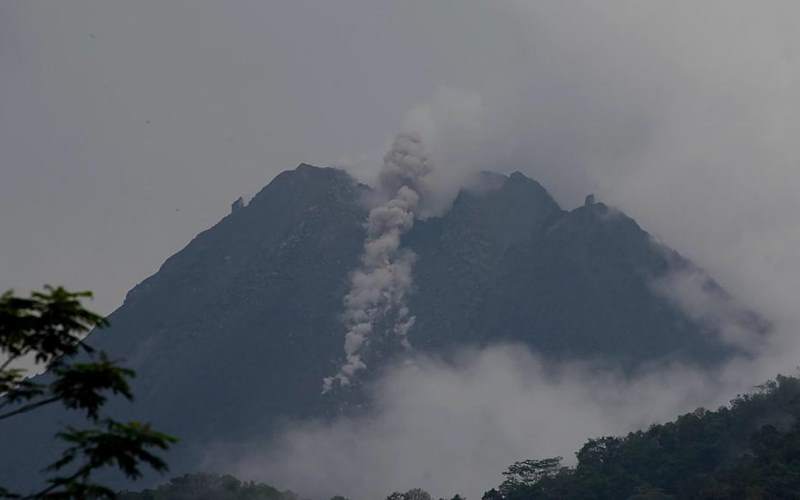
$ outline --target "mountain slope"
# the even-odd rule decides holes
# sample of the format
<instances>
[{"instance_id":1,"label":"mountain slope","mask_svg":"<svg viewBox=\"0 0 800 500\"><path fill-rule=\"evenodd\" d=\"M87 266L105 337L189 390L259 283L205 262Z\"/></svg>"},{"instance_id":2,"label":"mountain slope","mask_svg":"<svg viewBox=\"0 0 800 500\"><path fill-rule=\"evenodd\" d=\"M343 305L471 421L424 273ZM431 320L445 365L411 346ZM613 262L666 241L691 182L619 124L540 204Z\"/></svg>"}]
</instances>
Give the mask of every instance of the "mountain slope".
<instances>
[{"instance_id":1,"label":"mountain slope","mask_svg":"<svg viewBox=\"0 0 800 500\"><path fill-rule=\"evenodd\" d=\"M589 440L577 454L578 464L573 468L561 468L555 460L525 464L498 489L484 495L484 500L579 499L615 500L620 499L794 499L800 497L800 425L797 420L800 415L800 379L778 376L776 380L762 386L759 392L738 397L727 406L711 412L702 409L680 416L674 421L631 433L624 437L607 437Z\"/></svg>"},{"instance_id":2,"label":"mountain slope","mask_svg":"<svg viewBox=\"0 0 800 500\"><path fill-rule=\"evenodd\" d=\"M346 401L358 401L358 389L325 396L320 393L322 377L333 374L343 359L344 330L339 318L350 272L356 267L362 247L367 210L363 202L370 190L339 170L302 165L278 176L246 206L241 206L166 261L158 272L130 291L123 305L110 316L111 329L91 335L91 342L137 370L133 415L183 439L169 458L174 473L192 471L202 463L210 442L234 443L270 434L283 420L334 415ZM601 359L630 369L661 358L711 365L735 353L729 345L653 290L651 281L691 264L657 243L630 218L599 203L564 212L540 184L516 172L509 177L486 173L476 187L461 191L447 214L417 222L402 243L418 254L410 306L417 319L408 337L417 350L444 354L466 344L483 345L494 342L520 342L553 358ZM50 457L48 425L67 417L52 411L23 423L0 427L6 447L0 454L0 481L22 483ZM400 347L376 337L368 353L366 378L377 376L382 365L396 354ZM25 446L32 451L21 458L6 451ZM130 407L119 402L115 411L129 417Z\"/></svg>"},{"instance_id":3,"label":"mountain slope","mask_svg":"<svg viewBox=\"0 0 800 500\"><path fill-rule=\"evenodd\" d=\"M587 200L587 204L569 212L563 211L539 184L515 172L494 191L479 193L462 192L446 216L417 224L407 243L420 255L415 274L418 289L412 299L412 308L419 318L410 338L427 348L468 341L481 345L499 341L522 342L552 358L596 358L614 361L629 369L649 360L677 360L702 363L716 362L733 352L713 334L701 334L701 328L654 289L651 283L673 271L694 269L691 264L675 252L653 241L631 218L603 204Z\"/></svg>"}]
</instances>

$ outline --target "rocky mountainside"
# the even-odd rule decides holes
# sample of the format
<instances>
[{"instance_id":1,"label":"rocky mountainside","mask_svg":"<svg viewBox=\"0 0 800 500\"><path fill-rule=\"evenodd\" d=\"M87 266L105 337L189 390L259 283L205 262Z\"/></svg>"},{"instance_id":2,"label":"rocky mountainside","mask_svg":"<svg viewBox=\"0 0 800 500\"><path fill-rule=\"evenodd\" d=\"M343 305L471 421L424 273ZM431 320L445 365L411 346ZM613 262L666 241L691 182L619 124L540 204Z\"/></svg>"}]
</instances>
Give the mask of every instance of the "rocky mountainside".
<instances>
[{"instance_id":1,"label":"rocky mountainside","mask_svg":"<svg viewBox=\"0 0 800 500\"><path fill-rule=\"evenodd\" d=\"M178 435L182 440L168 458L174 474L198 469L211 443L232 443L267 434L286 419L329 416L359 397L357 389L321 395L321 379L334 373L342 361L344 334L341 315L349 274L357 266L364 239L365 198L371 190L337 169L303 165L279 175L246 205L238 201L230 214L165 262L160 270L130 291L123 305L110 316L111 328L91 335L90 342L124 360L137 371L134 412L124 403L115 404L117 413L153 422L159 429ZM416 350L446 355L461 346L506 342L520 342L552 359L600 359L630 370L650 361L676 359L689 363L714 364L735 353L712 328L688 316L652 288L653 280L692 265L673 251L657 243L629 217L589 198L586 205L570 211L562 210L542 186L518 172L508 176L486 173L476 187L462 190L446 214L417 222L402 243L417 254L410 307L417 320L407 337ZM24 422L1 426L0 483L23 483L50 458L50 422L69 418L57 412L43 413ZM375 377L401 347L378 337L370 347L363 378Z\"/></svg>"}]
</instances>

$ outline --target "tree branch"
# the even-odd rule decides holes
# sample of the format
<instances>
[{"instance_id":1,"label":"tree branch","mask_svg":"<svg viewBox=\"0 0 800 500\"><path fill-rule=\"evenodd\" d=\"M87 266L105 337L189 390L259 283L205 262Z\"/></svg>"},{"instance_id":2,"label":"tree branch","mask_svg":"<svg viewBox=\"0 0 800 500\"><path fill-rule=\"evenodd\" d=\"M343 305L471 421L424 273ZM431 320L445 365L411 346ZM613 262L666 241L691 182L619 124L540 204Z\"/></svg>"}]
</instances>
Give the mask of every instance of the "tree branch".
<instances>
[{"instance_id":1,"label":"tree branch","mask_svg":"<svg viewBox=\"0 0 800 500\"><path fill-rule=\"evenodd\" d=\"M40 401L23 406L15 410L0 415L0 420L2 420L18 414L26 412L42 406L56 402L61 398L58 397L52 397Z\"/></svg>"},{"instance_id":2,"label":"tree branch","mask_svg":"<svg viewBox=\"0 0 800 500\"><path fill-rule=\"evenodd\" d=\"M24 497L20 500L28 500L40 498L44 498L49 493L61 486L71 483L80 477L90 472L93 468L90 464L86 464L72 475L64 479L63 483L53 483L46 488L36 493Z\"/></svg>"},{"instance_id":3,"label":"tree branch","mask_svg":"<svg viewBox=\"0 0 800 500\"><path fill-rule=\"evenodd\" d=\"M4 371L11 363L20 357L21 356L15 355L17 356L11 356L1 365L0 366L0 372Z\"/></svg>"}]
</instances>

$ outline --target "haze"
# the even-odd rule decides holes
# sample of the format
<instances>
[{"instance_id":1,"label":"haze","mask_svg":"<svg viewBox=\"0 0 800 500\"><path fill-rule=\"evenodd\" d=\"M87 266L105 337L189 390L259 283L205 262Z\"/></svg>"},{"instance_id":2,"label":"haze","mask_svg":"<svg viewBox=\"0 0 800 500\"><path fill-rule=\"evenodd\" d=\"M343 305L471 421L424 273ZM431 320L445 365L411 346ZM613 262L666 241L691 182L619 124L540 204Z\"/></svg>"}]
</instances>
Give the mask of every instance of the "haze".
<instances>
[{"instance_id":1,"label":"haze","mask_svg":"<svg viewBox=\"0 0 800 500\"><path fill-rule=\"evenodd\" d=\"M251 196L278 173L301 162L342 166L362 180L373 181L394 134L410 127L423 136L436 166L435 195L429 213L444 209L469 172L521 170L546 186L566 209L579 204L588 193L627 212L652 233L706 269L740 300L764 314L776 327L774 340L753 360L723 369L714 391L685 382L692 395L674 394L645 418L665 418L691 404L724 400L730 391L796 367L800 230L800 29L800 4L790 0L720 0L656 2L625 0L377 1L373 0L311 1L47 1L27 0L0 4L0 254L0 288L24 291L49 283L96 291L95 307L106 314L121 303L126 292L197 234L227 214L234 199ZM641 424L640 414L622 422L613 414L585 432L622 432L603 423ZM584 406L570 406L580 371L556 397L575 413ZM305 427L286 438L290 448L319 430ZM421 365L445 382L453 375L435 362ZM456 386L458 401L481 400L478 394ZM383 387L399 387L416 376L402 373ZM426 395L403 392L399 401L425 401ZM271 460L262 456L239 467L255 477L250 464ZM455 369L482 373L483 361ZM556 451L583 441L580 436L552 447ZM349 437L351 422L332 427ZM282 477L300 482L295 471L281 471ZM588 411L605 414L606 406L590 406Z\"/></svg>"}]
</instances>

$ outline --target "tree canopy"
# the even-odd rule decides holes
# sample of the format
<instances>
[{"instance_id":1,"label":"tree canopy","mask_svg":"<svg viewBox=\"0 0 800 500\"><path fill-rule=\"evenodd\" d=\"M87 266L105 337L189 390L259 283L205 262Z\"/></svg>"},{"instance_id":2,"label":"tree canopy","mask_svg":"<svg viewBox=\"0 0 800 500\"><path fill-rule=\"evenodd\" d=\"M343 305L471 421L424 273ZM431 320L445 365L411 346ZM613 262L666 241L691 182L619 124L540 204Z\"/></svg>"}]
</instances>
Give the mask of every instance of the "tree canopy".
<instances>
[{"instance_id":1,"label":"tree canopy","mask_svg":"<svg viewBox=\"0 0 800 500\"><path fill-rule=\"evenodd\" d=\"M20 297L9 291L0 296L0 433L3 421L13 418L24 418L25 414L46 406L59 405L84 417L85 425L81 427L68 426L54 431L55 437L65 445L62 453L46 468L40 489L28 493L12 492L0 485L0 498L52 498L65 499L112 498L116 495L111 489L93 480L93 473L104 468L117 469L133 480L140 477L144 466L160 471L167 470L167 465L158 454L176 441L173 437L157 431L148 424L136 421L121 422L103 415L102 410L109 397L116 396L133 399L129 381L135 374L90 346L84 338L90 331L108 326L107 320L83 307L83 301L92 297L90 292L70 292L60 287L46 287L43 291L35 291L28 297ZM30 377L27 370L18 366L21 360L33 360L46 369L46 376Z\"/></svg>"},{"instance_id":2,"label":"tree canopy","mask_svg":"<svg viewBox=\"0 0 800 500\"><path fill-rule=\"evenodd\" d=\"M800 498L800 378L779 376L754 393L737 397L730 405L714 411L698 410L681 416L672 422L631 433L624 437L603 437L589 440L577 453L577 466L568 468L560 465L560 459L529 460L513 464L505 474L507 478L499 487L486 493L483 500L580 499L740 499L779 499Z\"/></svg>"},{"instance_id":3,"label":"tree canopy","mask_svg":"<svg viewBox=\"0 0 800 500\"><path fill-rule=\"evenodd\" d=\"M169 482L154 489L150 489L139 492L123 492L119 494L119 500L301 500L298 496L290 491L281 491L267 484L251 482L243 482L232 476L204 473L188 474L171 479Z\"/></svg>"}]
</instances>

